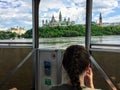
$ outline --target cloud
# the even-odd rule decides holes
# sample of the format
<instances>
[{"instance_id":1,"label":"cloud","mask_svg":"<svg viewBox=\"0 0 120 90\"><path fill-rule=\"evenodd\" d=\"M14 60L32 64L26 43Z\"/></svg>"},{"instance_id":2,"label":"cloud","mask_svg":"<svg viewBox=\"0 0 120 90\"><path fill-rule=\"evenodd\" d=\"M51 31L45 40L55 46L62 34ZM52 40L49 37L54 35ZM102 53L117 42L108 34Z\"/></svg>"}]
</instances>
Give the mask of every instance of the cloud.
<instances>
[{"instance_id":1,"label":"cloud","mask_svg":"<svg viewBox=\"0 0 120 90\"><path fill-rule=\"evenodd\" d=\"M112 21L107 19L110 19L111 15L113 15L113 14L115 15L111 18L114 18L114 16L119 19L120 18L116 17L117 13L119 13L117 10L117 8L120 8L119 3L118 1L120 0L93 0L93 19L94 21L98 21L99 19L99 14L102 13L103 19L104 21L108 20L106 21ZM114 19L113 21L115 21Z\"/></svg>"},{"instance_id":2,"label":"cloud","mask_svg":"<svg viewBox=\"0 0 120 90\"><path fill-rule=\"evenodd\" d=\"M119 19L120 21L120 16L119 15L115 15L117 16L110 17L103 19L103 22L108 22L112 23L116 22L120 22Z\"/></svg>"},{"instance_id":3,"label":"cloud","mask_svg":"<svg viewBox=\"0 0 120 90\"><path fill-rule=\"evenodd\" d=\"M71 21L76 21L76 23L85 23L85 12L86 4L85 0L41 0L39 8L40 24L41 24L42 19L46 19L50 20L52 15L54 14L54 15L58 21L59 12L61 11L62 13L63 19L66 18L70 17ZM25 28L29 28L29 30L32 26L32 0L0 0L0 28L2 27L6 28L7 27L9 28L16 25L25 26ZM116 8L120 8L120 0L93 0L93 20L95 20L95 21L99 19L99 14L101 11L103 18L104 16L104 20L109 21L113 20L111 19L113 18L108 16L111 14L117 13ZM113 16L113 17L115 21L120 20L119 16L115 16L117 15ZM111 20L108 20L109 19Z\"/></svg>"},{"instance_id":4,"label":"cloud","mask_svg":"<svg viewBox=\"0 0 120 90\"><path fill-rule=\"evenodd\" d=\"M118 0L93 0L93 13L96 12L100 12L104 14L105 15L107 15L114 12L114 9L119 7Z\"/></svg>"},{"instance_id":5,"label":"cloud","mask_svg":"<svg viewBox=\"0 0 120 90\"><path fill-rule=\"evenodd\" d=\"M31 15L32 9L32 2L31 4L30 0L27 2L25 2L21 0L1 0L0 3L0 18L1 24L4 24L2 26L9 28L16 25L21 25L19 26L24 25L27 23L24 24L25 21L29 21L32 22L32 13Z\"/></svg>"},{"instance_id":6,"label":"cloud","mask_svg":"<svg viewBox=\"0 0 120 90\"><path fill-rule=\"evenodd\" d=\"M61 0L59 1L53 0L46 2L48 1L44 0L46 1L42 0L41 5L44 5L40 7L42 8L44 6L43 10L41 12L45 10L45 12L42 12L46 14L42 14L42 17L49 17L50 20L50 17L54 14L55 17L58 17L60 11L62 12L62 16L65 17L70 17L71 19L72 20L77 22L75 23L85 23L85 11L86 5L85 7L86 3L85 0L65 0L67 1ZM93 0L93 15L93 20L97 21L98 19L99 21L99 13L101 12L105 19L106 16L106 18L110 16L108 15L116 12L115 9L118 8L119 8L119 4L118 0ZM55 9L55 8L59 10L57 11L51 10L51 11L48 9ZM57 2L57 7L55 3L55 2ZM96 14L94 14L94 13L98 13Z\"/></svg>"},{"instance_id":7,"label":"cloud","mask_svg":"<svg viewBox=\"0 0 120 90\"><path fill-rule=\"evenodd\" d=\"M100 10L105 9L109 9L116 8L118 5L118 0L93 0L93 8L96 9L102 9Z\"/></svg>"},{"instance_id":8,"label":"cloud","mask_svg":"<svg viewBox=\"0 0 120 90\"><path fill-rule=\"evenodd\" d=\"M53 9L54 8L59 9L60 7L64 7L64 2L63 4L62 0L41 0L40 5L40 10L43 11L48 11L49 9Z\"/></svg>"},{"instance_id":9,"label":"cloud","mask_svg":"<svg viewBox=\"0 0 120 90\"><path fill-rule=\"evenodd\" d=\"M62 13L63 19L66 18L70 17L72 21L75 21L80 23L81 20L83 20L82 17L85 17L85 1L83 0L73 0L71 3L71 0L65 0L67 1L63 0L49 0L51 1L42 0L40 6L41 4L40 9L41 14L40 12L40 14L44 20L44 17L49 17L45 19L50 19L53 14L56 18L57 20L58 18L60 10ZM54 11L54 9L57 9L57 11ZM82 19L78 21L79 18L80 18ZM84 8L83 6L84 4Z\"/></svg>"},{"instance_id":10,"label":"cloud","mask_svg":"<svg viewBox=\"0 0 120 90\"><path fill-rule=\"evenodd\" d=\"M84 23L82 21L84 17L85 19L85 10L82 6L82 8L74 8L70 7L72 8L61 8L60 11L62 11L63 16L67 18L67 17L71 17L69 18L73 21L75 21L79 23Z\"/></svg>"}]
</instances>

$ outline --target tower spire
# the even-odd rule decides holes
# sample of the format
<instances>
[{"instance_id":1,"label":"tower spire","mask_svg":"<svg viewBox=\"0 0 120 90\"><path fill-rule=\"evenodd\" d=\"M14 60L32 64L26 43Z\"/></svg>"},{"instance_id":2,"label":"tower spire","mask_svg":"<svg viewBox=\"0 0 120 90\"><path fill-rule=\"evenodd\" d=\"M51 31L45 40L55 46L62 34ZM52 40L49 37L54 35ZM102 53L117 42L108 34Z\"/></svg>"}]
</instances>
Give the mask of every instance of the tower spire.
<instances>
[{"instance_id":1,"label":"tower spire","mask_svg":"<svg viewBox=\"0 0 120 90\"><path fill-rule=\"evenodd\" d=\"M62 15L60 10L59 17L59 21L62 21Z\"/></svg>"},{"instance_id":2,"label":"tower spire","mask_svg":"<svg viewBox=\"0 0 120 90\"><path fill-rule=\"evenodd\" d=\"M102 26L102 14L100 12L99 19L99 25Z\"/></svg>"}]
</instances>

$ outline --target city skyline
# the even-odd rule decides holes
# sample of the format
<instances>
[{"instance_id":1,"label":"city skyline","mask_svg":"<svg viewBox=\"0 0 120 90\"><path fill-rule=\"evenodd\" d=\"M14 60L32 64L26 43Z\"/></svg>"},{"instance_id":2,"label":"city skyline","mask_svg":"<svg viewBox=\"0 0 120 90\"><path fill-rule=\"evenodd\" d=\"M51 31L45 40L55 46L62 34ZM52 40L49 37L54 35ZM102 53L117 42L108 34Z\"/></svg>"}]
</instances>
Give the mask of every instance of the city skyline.
<instances>
[{"instance_id":1,"label":"city skyline","mask_svg":"<svg viewBox=\"0 0 120 90\"><path fill-rule=\"evenodd\" d=\"M24 27L27 29L31 29L32 27L32 0L0 0L0 29L7 29L11 27L17 26ZM43 18L44 19L51 19L52 14L53 15L58 18L58 15L60 11L62 12L62 16L66 18L66 17L70 17L73 22L74 20L76 24L84 24L85 22L85 12L86 4L85 0L66 0L49 0L51 1L45 0L41 0L39 9L40 9L39 13L40 17L40 27L42 23ZM100 12L102 14L103 22L120 22L120 0L93 0L92 21L99 22L99 16ZM57 5L56 3L57 1Z\"/></svg>"}]
</instances>

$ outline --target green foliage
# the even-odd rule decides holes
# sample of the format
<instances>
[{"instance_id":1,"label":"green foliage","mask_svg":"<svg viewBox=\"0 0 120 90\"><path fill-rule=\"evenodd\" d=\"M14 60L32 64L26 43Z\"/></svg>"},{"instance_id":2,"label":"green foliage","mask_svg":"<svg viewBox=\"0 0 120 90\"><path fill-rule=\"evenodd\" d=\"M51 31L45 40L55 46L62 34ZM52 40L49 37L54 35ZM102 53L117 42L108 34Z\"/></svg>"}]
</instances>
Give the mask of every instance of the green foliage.
<instances>
[{"instance_id":1,"label":"green foliage","mask_svg":"<svg viewBox=\"0 0 120 90\"><path fill-rule=\"evenodd\" d=\"M7 31L5 32L6 31L0 31L0 39L12 39L10 38L14 39L14 38L18 36L16 35L18 34Z\"/></svg>"},{"instance_id":2,"label":"green foliage","mask_svg":"<svg viewBox=\"0 0 120 90\"><path fill-rule=\"evenodd\" d=\"M50 26L44 27L40 27L39 30L39 37L47 38L56 37L69 37L84 36L85 34L85 26L79 25L75 25L73 26L62 26L48 27ZM93 24L92 25L91 32L92 36L96 36L111 35L120 35L120 26L103 26L103 27ZM0 39L11 39L11 38L13 39L20 36L18 34L10 32L11 31L0 31ZM32 29L28 30L27 30L25 34L21 35L20 37L27 38L32 38Z\"/></svg>"},{"instance_id":3,"label":"green foliage","mask_svg":"<svg viewBox=\"0 0 120 90\"><path fill-rule=\"evenodd\" d=\"M39 37L47 38L56 37L69 37L84 36L85 34L85 26L79 25L76 25L72 26L62 26L48 27L50 26L44 27L39 27ZM111 35L120 35L120 26L103 26L103 27L93 24L91 28L91 34L92 36L96 36ZM11 38L13 39L17 37L19 37L19 35L18 34L7 31L6 32L4 31L0 31L0 39L11 39ZM21 35L20 37L27 38L32 38L32 29L28 30L27 30L25 34Z\"/></svg>"},{"instance_id":4,"label":"green foliage","mask_svg":"<svg viewBox=\"0 0 120 90\"><path fill-rule=\"evenodd\" d=\"M85 26L79 25L76 25L72 26L62 26L48 27L50 26L44 27L39 27L39 37L47 38L56 37L69 37L84 36L85 34ZM91 34L92 36L96 36L111 35L120 35L120 26L103 26L103 27L93 24L92 25L91 30ZM0 39L11 39L11 38L13 39L17 37L19 37L19 35L18 34L7 31L6 32L4 31L0 31ZM32 29L28 30L27 30L25 34L21 35L20 37L27 38L32 38Z\"/></svg>"},{"instance_id":5,"label":"green foliage","mask_svg":"<svg viewBox=\"0 0 120 90\"><path fill-rule=\"evenodd\" d=\"M39 36L42 37L69 37L82 36L85 34L85 28L83 26L77 25L75 26L62 26L48 27L40 27L39 30Z\"/></svg>"},{"instance_id":6,"label":"green foliage","mask_svg":"<svg viewBox=\"0 0 120 90\"><path fill-rule=\"evenodd\" d=\"M23 33L21 37L28 38L32 38L32 29L29 30L28 29L24 35Z\"/></svg>"},{"instance_id":7,"label":"green foliage","mask_svg":"<svg viewBox=\"0 0 120 90\"><path fill-rule=\"evenodd\" d=\"M79 25L76 25L72 26L62 26L48 27L50 26L46 27L40 27L39 30L39 37L47 38L56 37L71 37L80 36L84 36L85 34L85 26ZM92 36L96 36L109 35L120 35L120 26L102 26L104 27L98 26L93 24L91 28L91 32ZM29 30L23 35L21 35L25 38L32 38L32 30L33 29Z\"/></svg>"},{"instance_id":8,"label":"green foliage","mask_svg":"<svg viewBox=\"0 0 120 90\"><path fill-rule=\"evenodd\" d=\"M120 26L103 26L103 27L95 25L92 25L92 30L91 31L93 36L97 36L108 35L120 35Z\"/></svg>"}]
</instances>

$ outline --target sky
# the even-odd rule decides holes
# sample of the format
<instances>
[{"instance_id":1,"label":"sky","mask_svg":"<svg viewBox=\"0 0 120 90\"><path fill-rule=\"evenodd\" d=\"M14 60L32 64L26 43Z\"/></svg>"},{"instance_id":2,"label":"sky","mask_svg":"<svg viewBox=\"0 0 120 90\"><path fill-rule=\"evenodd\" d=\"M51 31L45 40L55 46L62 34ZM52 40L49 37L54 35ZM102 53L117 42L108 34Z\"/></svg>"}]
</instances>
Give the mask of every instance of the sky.
<instances>
[{"instance_id":1,"label":"sky","mask_svg":"<svg viewBox=\"0 0 120 90\"><path fill-rule=\"evenodd\" d=\"M54 15L56 19L57 20L58 20L59 14L60 10L61 11L63 19L66 18L70 17L71 22L72 21L75 21L76 24L84 24L85 22L85 18L86 12L85 7L86 9L86 0L41 0L39 8L39 24L41 27L41 21L47 19L48 21L51 20L51 16ZM19 26L19 27L23 27L27 30L32 28L32 0L0 0L0 30L6 30L12 27ZM93 0L92 20L92 21L99 22L99 16L100 12L102 14L103 22L120 22L120 0Z\"/></svg>"}]
</instances>

